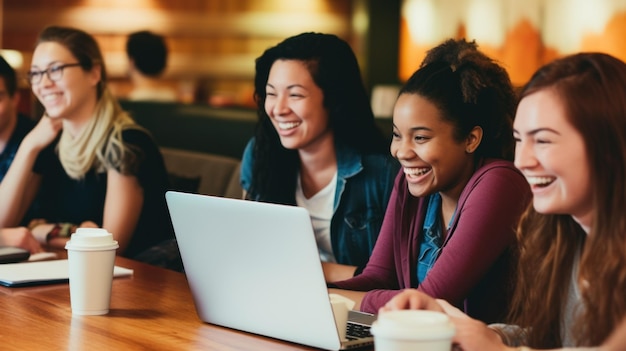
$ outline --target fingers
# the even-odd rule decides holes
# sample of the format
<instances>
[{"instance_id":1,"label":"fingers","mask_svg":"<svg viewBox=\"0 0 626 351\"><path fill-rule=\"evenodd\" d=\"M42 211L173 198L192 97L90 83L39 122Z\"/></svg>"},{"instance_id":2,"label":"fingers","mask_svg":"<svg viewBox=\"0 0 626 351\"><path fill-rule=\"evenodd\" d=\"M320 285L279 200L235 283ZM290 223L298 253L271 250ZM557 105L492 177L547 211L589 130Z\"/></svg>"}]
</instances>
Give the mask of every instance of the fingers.
<instances>
[{"instance_id":1,"label":"fingers","mask_svg":"<svg viewBox=\"0 0 626 351\"><path fill-rule=\"evenodd\" d=\"M20 149L23 143L28 148L34 151L38 151L50 144L57 136L62 128L62 120L59 118L51 118L44 115L33 129L29 132L20 145Z\"/></svg>"},{"instance_id":2,"label":"fingers","mask_svg":"<svg viewBox=\"0 0 626 351\"><path fill-rule=\"evenodd\" d=\"M431 310L442 311L441 307L436 303L436 300L425 294L415 291L414 293L410 293L407 303L409 309L424 309Z\"/></svg>"},{"instance_id":3,"label":"fingers","mask_svg":"<svg viewBox=\"0 0 626 351\"><path fill-rule=\"evenodd\" d=\"M466 314L456 307L452 305L446 301L442 299L436 299L437 304L442 308L443 312L444 312L450 316L452 316L462 318L467 318L469 319L470 317L466 315Z\"/></svg>"},{"instance_id":4,"label":"fingers","mask_svg":"<svg viewBox=\"0 0 626 351\"><path fill-rule=\"evenodd\" d=\"M82 228L99 228L99 227L95 222L91 221L85 221L81 223L80 223L79 227Z\"/></svg>"},{"instance_id":5,"label":"fingers","mask_svg":"<svg viewBox=\"0 0 626 351\"><path fill-rule=\"evenodd\" d=\"M419 309L445 312L435 299L425 294L414 289L407 289L397 295L381 308L381 311L386 311L406 309Z\"/></svg>"},{"instance_id":6,"label":"fingers","mask_svg":"<svg viewBox=\"0 0 626 351\"><path fill-rule=\"evenodd\" d=\"M44 252L43 248L41 246L38 241L33 238L31 239L33 240L29 240L28 244L28 248L25 248L31 252L31 254L37 253Z\"/></svg>"},{"instance_id":7,"label":"fingers","mask_svg":"<svg viewBox=\"0 0 626 351\"><path fill-rule=\"evenodd\" d=\"M407 309L409 306L408 298L409 300L409 295L405 294L405 292L403 292L397 295L385 304L380 310L380 312L396 310Z\"/></svg>"},{"instance_id":8,"label":"fingers","mask_svg":"<svg viewBox=\"0 0 626 351\"><path fill-rule=\"evenodd\" d=\"M20 239L20 246L25 249L31 252L31 254L42 252L44 251L40 243L36 240L31 231L24 227L19 227L20 231L18 236L22 237Z\"/></svg>"},{"instance_id":9,"label":"fingers","mask_svg":"<svg viewBox=\"0 0 626 351\"><path fill-rule=\"evenodd\" d=\"M18 227L14 228L7 228L0 230L1 242L5 245L19 247L27 250L33 253L43 252L43 250L39 242L35 239L30 230L24 227Z\"/></svg>"}]
</instances>

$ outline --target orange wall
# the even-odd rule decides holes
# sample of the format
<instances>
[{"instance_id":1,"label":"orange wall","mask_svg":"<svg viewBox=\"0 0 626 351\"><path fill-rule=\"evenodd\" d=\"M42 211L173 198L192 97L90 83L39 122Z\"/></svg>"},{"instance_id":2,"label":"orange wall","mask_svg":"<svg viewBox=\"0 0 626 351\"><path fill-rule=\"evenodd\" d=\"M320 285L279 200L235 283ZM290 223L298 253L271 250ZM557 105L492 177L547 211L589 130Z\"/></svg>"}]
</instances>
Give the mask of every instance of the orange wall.
<instances>
[{"instance_id":1,"label":"orange wall","mask_svg":"<svg viewBox=\"0 0 626 351\"><path fill-rule=\"evenodd\" d=\"M546 46L541 40L541 29L533 26L529 20L523 19L517 23L506 33L504 44L497 47L482 44L478 41L479 48L486 54L499 61L507 69L514 84L519 86L528 81L534 71L544 64L568 53L560 53L558 49ZM581 39L581 45L578 51L596 51L608 53L626 61L626 12L616 12L601 33L584 35ZM399 75L401 80L405 81L418 67L426 52L432 46L420 45L411 39L406 21L402 18L400 25L400 54ZM462 30L457 37L463 37Z\"/></svg>"}]
</instances>

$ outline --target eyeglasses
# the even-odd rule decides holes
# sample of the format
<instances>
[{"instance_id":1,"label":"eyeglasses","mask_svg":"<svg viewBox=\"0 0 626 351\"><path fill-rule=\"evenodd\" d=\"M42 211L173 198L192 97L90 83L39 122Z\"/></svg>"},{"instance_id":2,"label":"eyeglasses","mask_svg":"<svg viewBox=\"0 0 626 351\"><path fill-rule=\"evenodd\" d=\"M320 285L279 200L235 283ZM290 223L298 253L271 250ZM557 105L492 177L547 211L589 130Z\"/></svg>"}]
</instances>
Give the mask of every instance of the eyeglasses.
<instances>
[{"instance_id":1,"label":"eyeglasses","mask_svg":"<svg viewBox=\"0 0 626 351\"><path fill-rule=\"evenodd\" d=\"M37 70L32 70L27 73L28 79L31 85L34 85L40 83L44 74L47 74L49 80L53 81L57 81L61 79L63 75L63 70L68 67L82 66L80 63L72 63L70 64L66 64L54 65L46 69L41 71Z\"/></svg>"}]
</instances>

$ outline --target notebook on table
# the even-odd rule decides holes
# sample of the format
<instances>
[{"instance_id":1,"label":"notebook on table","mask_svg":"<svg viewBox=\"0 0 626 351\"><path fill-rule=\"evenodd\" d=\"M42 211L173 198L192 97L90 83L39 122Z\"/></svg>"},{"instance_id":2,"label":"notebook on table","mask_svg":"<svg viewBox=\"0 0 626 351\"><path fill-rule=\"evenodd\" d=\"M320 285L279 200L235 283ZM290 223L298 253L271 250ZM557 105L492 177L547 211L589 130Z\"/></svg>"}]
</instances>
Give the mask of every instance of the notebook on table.
<instances>
[{"instance_id":1,"label":"notebook on table","mask_svg":"<svg viewBox=\"0 0 626 351\"><path fill-rule=\"evenodd\" d=\"M34 262L27 262L4 264L0 265L0 285L8 287L18 287L39 285L61 283L65 283L69 281L69 263L66 258L61 260L54 260ZM113 276L118 277L130 276L134 273L132 269L114 266Z\"/></svg>"},{"instance_id":2,"label":"notebook on table","mask_svg":"<svg viewBox=\"0 0 626 351\"><path fill-rule=\"evenodd\" d=\"M337 331L309 215L305 208L169 191L166 195L167 204L190 288L199 318L205 322L252 333L328 350L337 350L371 345L374 339L371 335L353 340L341 341ZM376 317L351 310L349 324L370 325Z\"/></svg>"}]
</instances>

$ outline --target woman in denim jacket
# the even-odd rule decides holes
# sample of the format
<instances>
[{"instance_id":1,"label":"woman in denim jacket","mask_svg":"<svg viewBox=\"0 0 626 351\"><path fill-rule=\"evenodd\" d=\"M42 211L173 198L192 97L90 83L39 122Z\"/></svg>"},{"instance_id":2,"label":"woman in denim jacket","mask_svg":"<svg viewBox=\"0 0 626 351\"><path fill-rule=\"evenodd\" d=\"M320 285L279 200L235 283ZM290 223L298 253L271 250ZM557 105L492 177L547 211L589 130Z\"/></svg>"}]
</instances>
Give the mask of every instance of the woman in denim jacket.
<instances>
[{"instance_id":1,"label":"woman in denim jacket","mask_svg":"<svg viewBox=\"0 0 626 351\"><path fill-rule=\"evenodd\" d=\"M388 141L377 128L355 55L348 44L334 35L318 33L303 33L287 39L266 51L256 61L255 91L259 120L255 136L248 144L242 158L241 179L245 199L301 206L309 210L327 280L345 279L352 276L365 266L374 247L399 165L388 153Z\"/></svg>"}]
</instances>

